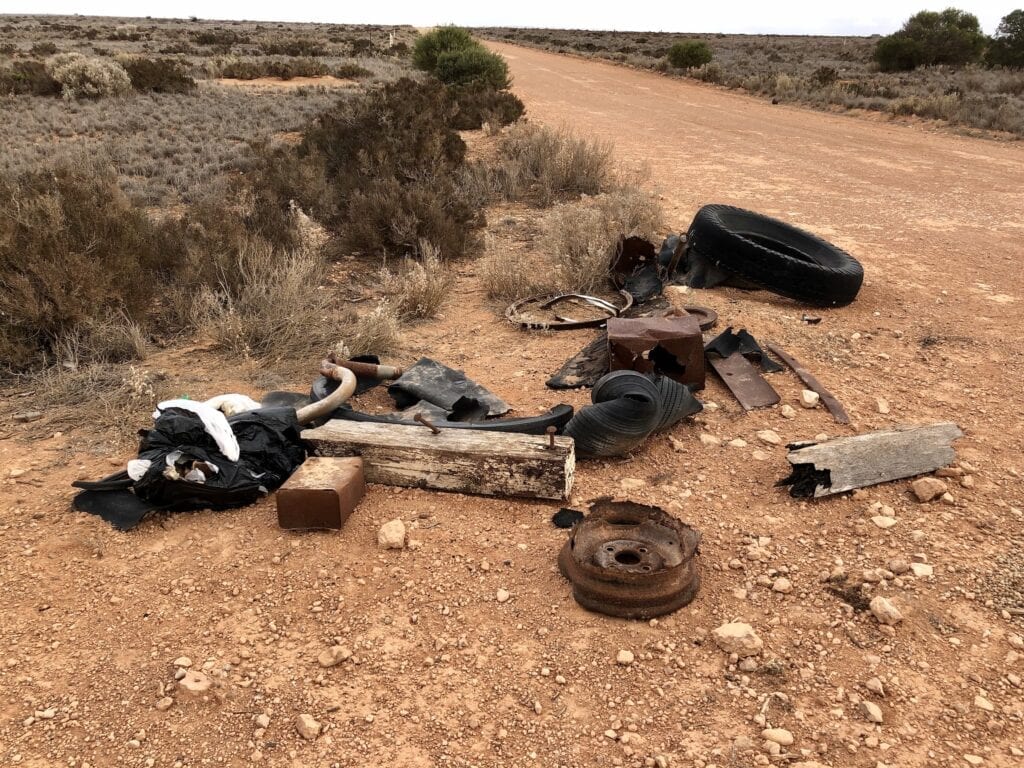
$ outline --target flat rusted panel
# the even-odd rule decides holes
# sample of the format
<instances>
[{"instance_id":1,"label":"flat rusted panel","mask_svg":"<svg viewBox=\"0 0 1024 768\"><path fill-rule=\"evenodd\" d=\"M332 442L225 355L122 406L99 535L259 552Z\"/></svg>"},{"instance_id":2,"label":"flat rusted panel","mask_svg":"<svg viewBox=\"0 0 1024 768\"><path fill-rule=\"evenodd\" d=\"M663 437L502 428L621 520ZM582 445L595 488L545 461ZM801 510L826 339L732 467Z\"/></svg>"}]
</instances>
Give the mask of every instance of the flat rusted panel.
<instances>
[{"instance_id":1,"label":"flat rusted panel","mask_svg":"<svg viewBox=\"0 0 1024 768\"><path fill-rule=\"evenodd\" d=\"M695 389L703 389L705 382L704 346L698 318L689 314L656 318L610 318L607 325L610 370L633 370L643 373L657 372Z\"/></svg>"},{"instance_id":2,"label":"flat rusted panel","mask_svg":"<svg viewBox=\"0 0 1024 768\"><path fill-rule=\"evenodd\" d=\"M768 382L763 379L757 369L738 351L724 358L709 354L707 361L719 376L725 385L736 398L745 410L770 406L780 402L780 396Z\"/></svg>"}]
</instances>

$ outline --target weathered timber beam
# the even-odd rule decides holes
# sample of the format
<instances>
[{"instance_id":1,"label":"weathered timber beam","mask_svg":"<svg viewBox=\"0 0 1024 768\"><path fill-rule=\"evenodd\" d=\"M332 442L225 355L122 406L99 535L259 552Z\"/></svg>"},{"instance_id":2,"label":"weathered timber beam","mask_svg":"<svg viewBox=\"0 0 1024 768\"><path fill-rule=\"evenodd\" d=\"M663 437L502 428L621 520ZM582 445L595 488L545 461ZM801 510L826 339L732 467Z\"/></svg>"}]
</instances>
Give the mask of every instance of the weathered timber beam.
<instances>
[{"instance_id":1,"label":"weathered timber beam","mask_svg":"<svg viewBox=\"0 0 1024 768\"><path fill-rule=\"evenodd\" d=\"M391 424L332 420L323 426L303 431L302 436L314 453L324 456L363 456L365 482L486 495L566 500L571 492L575 467L574 441L570 438L467 430L443 429L436 435L425 427Z\"/></svg>"}]
</instances>

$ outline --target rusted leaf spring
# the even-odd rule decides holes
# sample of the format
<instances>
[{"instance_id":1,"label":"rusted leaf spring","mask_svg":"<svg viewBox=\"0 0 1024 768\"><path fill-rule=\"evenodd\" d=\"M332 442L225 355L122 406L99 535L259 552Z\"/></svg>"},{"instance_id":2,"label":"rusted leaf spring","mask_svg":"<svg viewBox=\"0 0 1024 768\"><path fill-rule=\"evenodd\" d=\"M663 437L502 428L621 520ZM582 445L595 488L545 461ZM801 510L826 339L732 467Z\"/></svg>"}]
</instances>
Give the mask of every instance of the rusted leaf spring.
<instances>
[{"instance_id":1,"label":"rusted leaf spring","mask_svg":"<svg viewBox=\"0 0 1024 768\"><path fill-rule=\"evenodd\" d=\"M699 532L656 507L629 502L616 502L607 497L596 500L591 506L589 515L575 525L558 558L559 570L573 585L573 598L585 609L615 617L646 620L669 613L692 602L699 588L698 550L701 537Z\"/></svg>"},{"instance_id":2,"label":"rusted leaf spring","mask_svg":"<svg viewBox=\"0 0 1024 768\"><path fill-rule=\"evenodd\" d=\"M512 323L528 329L568 330L590 328L603 326L610 317L619 317L633 306L633 297L626 291L618 291L622 301L622 306L617 307L612 303L596 297L579 294L559 294L555 293L529 297L514 303L506 309L505 316ZM607 313L608 316L586 320L558 319L551 321L532 319L527 315L529 308L534 306L538 309L550 309L557 304L571 299L586 302Z\"/></svg>"}]
</instances>

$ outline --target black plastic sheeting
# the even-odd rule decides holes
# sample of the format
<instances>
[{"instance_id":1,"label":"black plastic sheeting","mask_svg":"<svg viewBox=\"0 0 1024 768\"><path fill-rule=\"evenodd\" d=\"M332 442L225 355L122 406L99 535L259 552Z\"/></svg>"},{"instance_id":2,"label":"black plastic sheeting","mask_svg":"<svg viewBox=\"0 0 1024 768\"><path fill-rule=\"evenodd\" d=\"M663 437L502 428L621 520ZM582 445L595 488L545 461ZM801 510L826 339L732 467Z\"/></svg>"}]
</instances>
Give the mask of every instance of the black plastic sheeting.
<instances>
[{"instance_id":1,"label":"black plastic sheeting","mask_svg":"<svg viewBox=\"0 0 1024 768\"><path fill-rule=\"evenodd\" d=\"M565 427L564 434L574 439L577 456L581 458L609 457L622 455L639 446L654 432L671 426L683 418L701 411L703 407L688 387L663 376L622 370L609 373L596 383L592 392L593 405L582 407Z\"/></svg>"},{"instance_id":2,"label":"black plastic sheeting","mask_svg":"<svg viewBox=\"0 0 1024 768\"><path fill-rule=\"evenodd\" d=\"M735 334L730 326L705 346L705 355L716 355L722 358L726 358L733 354L738 352L750 361L758 364L764 372L770 373L784 370L783 366L775 362L760 346L756 339L744 329Z\"/></svg>"},{"instance_id":3,"label":"black plastic sheeting","mask_svg":"<svg viewBox=\"0 0 1024 768\"><path fill-rule=\"evenodd\" d=\"M399 409L404 409L424 400L451 412L462 398L471 398L486 407L485 416L496 417L504 414L512 409L509 405L485 388L468 378L463 371L453 369L425 356L404 372L401 377L388 386L388 390Z\"/></svg>"},{"instance_id":4,"label":"black plastic sheeting","mask_svg":"<svg viewBox=\"0 0 1024 768\"><path fill-rule=\"evenodd\" d=\"M138 525L147 513L154 510L179 511L210 508L223 509L247 505L279 487L306 459L294 408L263 408L227 418L239 445L239 461L232 462L222 454L196 414L184 409L170 408L162 412L151 429L143 433L137 458L151 461L151 465L139 481L134 481L123 471L97 482L76 481L73 485L83 490L73 502L76 509L98 515L121 530L128 530ZM217 470L204 469L206 479L203 483L179 477L195 465L210 465ZM168 457L180 452L178 457L169 466Z\"/></svg>"}]
</instances>

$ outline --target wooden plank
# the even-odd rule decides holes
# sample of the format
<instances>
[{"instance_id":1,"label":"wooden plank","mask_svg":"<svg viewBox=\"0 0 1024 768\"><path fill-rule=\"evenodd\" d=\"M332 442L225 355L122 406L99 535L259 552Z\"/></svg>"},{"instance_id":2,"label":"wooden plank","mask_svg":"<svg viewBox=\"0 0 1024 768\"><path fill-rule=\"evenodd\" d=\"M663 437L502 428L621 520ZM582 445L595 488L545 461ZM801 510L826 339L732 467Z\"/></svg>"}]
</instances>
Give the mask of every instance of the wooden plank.
<instances>
[{"instance_id":1,"label":"wooden plank","mask_svg":"<svg viewBox=\"0 0 1024 768\"><path fill-rule=\"evenodd\" d=\"M955 423L946 422L922 426L902 427L817 443L792 445L787 458L794 467L793 475L782 483L792 485L791 495L819 497L931 472L954 462L956 457L951 442L964 435Z\"/></svg>"},{"instance_id":2,"label":"wooden plank","mask_svg":"<svg viewBox=\"0 0 1024 768\"><path fill-rule=\"evenodd\" d=\"M457 429L441 429L438 435L424 427L404 425L333 420L318 428L304 430L302 436L314 452L323 456L363 456L365 482L487 495L553 499L568 499L572 487L575 465L574 441L569 437L554 436L554 447L548 447L550 437Z\"/></svg>"},{"instance_id":3,"label":"wooden plank","mask_svg":"<svg viewBox=\"0 0 1024 768\"><path fill-rule=\"evenodd\" d=\"M724 358L711 354L707 355L707 362L745 410L770 406L780 402L780 396L749 361L738 351Z\"/></svg>"},{"instance_id":4,"label":"wooden plank","mask_svg":"<svg viewBox=\"0 0 1024 768\"><path fill-rule=\"evenodd\" d=\"M766 348L784 361L796 374L807 387L818 394L826 408L832 415L837 423L844 424L849 424L849 417L841 403L826 389L822 386L815 376L808 371L800 362L772 342L766 342Z\"/></svg>"}]
</instances>

